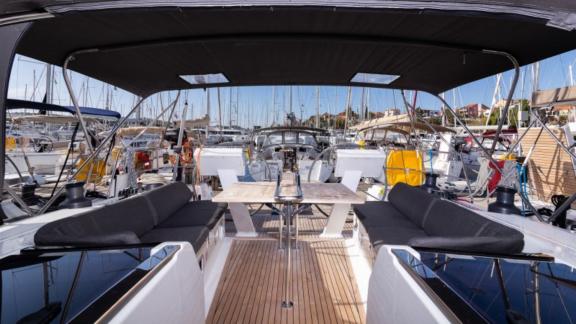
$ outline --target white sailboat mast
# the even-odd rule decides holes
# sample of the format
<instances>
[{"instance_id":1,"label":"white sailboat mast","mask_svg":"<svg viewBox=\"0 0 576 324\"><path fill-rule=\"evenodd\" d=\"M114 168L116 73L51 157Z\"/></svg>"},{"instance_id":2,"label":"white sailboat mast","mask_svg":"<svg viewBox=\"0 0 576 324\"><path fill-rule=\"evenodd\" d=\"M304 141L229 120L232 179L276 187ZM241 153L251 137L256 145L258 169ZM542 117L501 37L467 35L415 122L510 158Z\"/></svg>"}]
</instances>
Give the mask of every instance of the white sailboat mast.
<instances>
[{"instance_id":1,"label":"white sailboat mast","mask_svg":"<svg viewBox=\"0 0 576 324\"><path fill-rule=\"evenodd\" d=\"M349 110L351 109L351 104L352 90L350 86L348 87L348 91L345 109L345 119L344 130L346 134L346 132L348 128Z\"/></svg>"},{"instance_id":2,"label":"white sailboat mast","mask_svg":"<svg viewBox=\"0 0 576 324\"><path fill-rule=\"evenodd\" d=\"M497 102L499 97L500 97L500 86L502 78L502 74L501 73L497 74L496 79L495 86L492 99L490 106L488 115L486 120L486 124L484 125L488 126L490 119L491 116L493 112L493 108Z\"/></svg>"},{"instance_id":3,"label":"white sailboat mast","mask_svg":"<svg viewBox=\"0 0 576 324\"><path fill-rule=\"evenodd\" d=\"M320 127L320 89L317 85L316 90L316 114L315 123L315 127L318 128Z\"/></svg>"},{"instance_id":4,"label":"white sailboat mast","mask_svg":"<svg viewBox=\"0 0 576 324\"><path fill-rule=\"evenodd\" d=\"M48 104L52 104L53 102L53 68L51 64L47 64L46 67L46 103Z\"/></svg>"}]
</instances>

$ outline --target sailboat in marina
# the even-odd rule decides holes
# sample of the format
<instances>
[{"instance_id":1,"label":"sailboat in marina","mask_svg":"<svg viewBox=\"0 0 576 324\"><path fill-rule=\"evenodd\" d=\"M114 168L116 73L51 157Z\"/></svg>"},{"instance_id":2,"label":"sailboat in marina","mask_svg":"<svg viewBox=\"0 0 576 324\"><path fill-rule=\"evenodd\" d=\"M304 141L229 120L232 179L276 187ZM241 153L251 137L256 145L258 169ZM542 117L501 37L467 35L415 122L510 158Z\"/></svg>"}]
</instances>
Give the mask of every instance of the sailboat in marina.
<instances>
[{"instance_id":1,"label":"sailboat in marina","mask_svg":"<svg viewBox=\"0 0 576 324\"><path fill-rule=\"evenodd\" d=\"M509 146L497 147L507 133L505 125L522 66L576 49L575 3L561 0L550 3L527 0L476 1L356 1L336 3L325 1L218 1L210 4L193 1L32 1L0 3L0 107L6 111L14 100L7 98L11 65L17 53L62 68L72 105L62 116L86 141L82 156L41 199L30 200L41 185L33 179L1 180L0 270L1 322L224 323L420 323L499 322L571 323L576 317L576 248L571 207L575 202L573 134L541 117L541 109L573 100L572 90L534 95L528 123L518 128ZM206 119L192 120L183 90L274 85L271 109L275 126L246 131L225 126L220 97L218 101L218 121L212 120L207 92ZM491 135L478 136L441 94L462 85L511 70L513 81ZM106 129L94 133L91 114L80 106L69 77L73 71L134 94L134 106ZM320 123L320 86L345 86L348 93L339 131L323 129ZM404 114L369 120L369 105L377 89L398 89L404 105ZM316 92L315 128L298 124L298 108L293 109L292 91L311 85ZM431 94L454 125L436 125L417 112L417 92ZM177 94L169 104L158 106L151 119L142 122L142 105L154 95L171 91ZM460 138L467 138L478 154L479 168L473 176L463 165L465 151ZM286 126L277 123L276 90L283 85L289 94ZM8 161L9 133L4 131L0 159ZM362 94L359 114L353 110L352 88ZM140 124L127 127L134 114ZM5 131L9 120L1 119Z\"/></svg>"}]
</instances>

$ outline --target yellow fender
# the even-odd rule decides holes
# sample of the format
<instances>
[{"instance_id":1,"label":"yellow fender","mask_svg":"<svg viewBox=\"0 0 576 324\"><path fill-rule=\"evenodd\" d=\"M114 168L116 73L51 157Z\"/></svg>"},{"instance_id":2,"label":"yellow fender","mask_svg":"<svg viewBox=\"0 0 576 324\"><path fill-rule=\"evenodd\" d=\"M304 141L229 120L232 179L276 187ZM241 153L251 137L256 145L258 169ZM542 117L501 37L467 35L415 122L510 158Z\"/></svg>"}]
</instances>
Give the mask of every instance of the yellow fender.
<instances>
[{"instance_id":1,"label":"yellow fender","mask_svg":"<svg viewBox=\"0 0 576 324\"><path fill-rule=\"evenodd\" d=\"M11 151L16 149L17 147L17 143L16 138L11 136L7 136L5 140L5 148L7 151Z\"/></svg>"},{"instance_id":2,"label":"yellow fender","mask_svg":"<svg viewBox=\"0 0 576 324\"><path fill-rule=\"evenodd\" d=\"M425 177L422 154L418 151L414 150L396 150L389 152L386 165L386 179L389 186L393 186L398 183L402 182L412 186L419 186L423 184Z\"/></svg>"}]
</instances>

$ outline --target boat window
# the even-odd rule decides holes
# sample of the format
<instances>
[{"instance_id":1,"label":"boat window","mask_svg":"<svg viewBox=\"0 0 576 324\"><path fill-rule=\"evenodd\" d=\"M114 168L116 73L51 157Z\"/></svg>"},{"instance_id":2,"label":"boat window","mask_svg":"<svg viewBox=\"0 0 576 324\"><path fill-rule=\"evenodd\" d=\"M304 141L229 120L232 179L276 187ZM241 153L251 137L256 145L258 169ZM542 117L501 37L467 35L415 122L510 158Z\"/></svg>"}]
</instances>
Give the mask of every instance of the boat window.
<instances>
[{"instance_id":1,"label":"boat window","mask_svg":"<svg viewBox=\"0 0 576 324\"><path fill-rule=\"evenodd\" d=\"M276 134L271 134L267 137L267 141L266 145L271 145L282 144L282 134L280 133L274 133Z\"/></svg>"},{"instance_id":2,"label":"boat window","mask_svg":"<svg viewBox=\"0 0 576 324\"><path fill-rule=\"evenodd\" d=\"M287 144L294 144L298 143L298 133L294 132L285 132L284 135L284 143Z\"/></svg>"},{"instance_id":3,"label":"boat window","mask_svg":"<svg viewBox=\"0 0 576 324\"><path fill-rule=\"evenodd\" d=\"M410 272L416 275L443 300L448 307L464 322L476 322L480 319L493 323L507 323L507 317L512 315L532 323L573 323L576 319L576 271L571 267L551 261L540 259L519 258L512 259L426 252L420 252L421 258L417 258L405 250L396 249L392 251Z\"/></svg>"},{"instance_id":4,"label":"boat window","mask_svg":"<svg viewBox=\"0 0 576 324\"><path fill-rule=\"evenodd\" d=\"M300 144L309 145L315 145L316 143L314 138L312 135L304 133L299 133L298 139L298 143Z\"/></svg>"},{"instance_id":5,"label":"boat window","mask_svg":"<svg viewBox=\"0 0 576 324\"><path fill-rule=\"evenodd\" d=\"M111 250L74 251L41 255L24 255L10 256L0 260L2 304L0 323L34 322L40 318L50 318L52 322L58 323L80 318L93 323L107 308L94 311L100 307L91 307L97 303L111 305L112 300L103 300L110 288L124 286L125 292L136 282L177 247L169 246L150 257L151 247ZM120 291L116 291L116 299L123 295ZM132 285L124 285L124 282L132 280Z\"/></svg>"}]
</instances>

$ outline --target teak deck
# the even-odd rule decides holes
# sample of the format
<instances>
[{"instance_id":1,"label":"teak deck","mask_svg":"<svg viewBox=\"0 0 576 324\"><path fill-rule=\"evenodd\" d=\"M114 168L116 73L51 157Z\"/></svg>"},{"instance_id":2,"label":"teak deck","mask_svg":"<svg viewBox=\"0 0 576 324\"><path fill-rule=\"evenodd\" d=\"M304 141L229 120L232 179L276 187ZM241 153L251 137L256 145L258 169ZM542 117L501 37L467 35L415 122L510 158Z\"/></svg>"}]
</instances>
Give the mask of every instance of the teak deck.
<instances>
[{"instance_id":1,"label":"teak deck","mask_svg":"<svg viewBox=\"0 0 576 324\"><path fill-rule=\"evenodd\" d=\"M359 296L350 262L347 255L343 239L320 239L317 232L313 234L312 231L320 229L322 225L317 216L309 215L313 219L318 219L313 222L303 215L301 223L306 234L300 235L299 250L292 250L292 299L294 306L290 309L281 308L282 290L284 277L285 255L283 251L278 249L278 243L273 236L254 239L236 239L233 244L207 319L207 323L365 323L364 307ZM269 231L271 235L277 228L269 226L277 222L268 216L257 222L260 231Z\"/></svg>"},{"instance_id":2,"label":"teak deck","mask_svg":"<svg viewBox=\"0 0 576 324\"><path fill-rule=\"evenodd\" d=\"M293 253L292 299L295 305L290 309L281 308L284 261L284 254L279 250L277 241L268 239L258 240L238 240L234 243L206 323L364 323L364 312L349 263L345 252L342 240L300 240L300 248Z\"/></svg>"}]
</instances>

